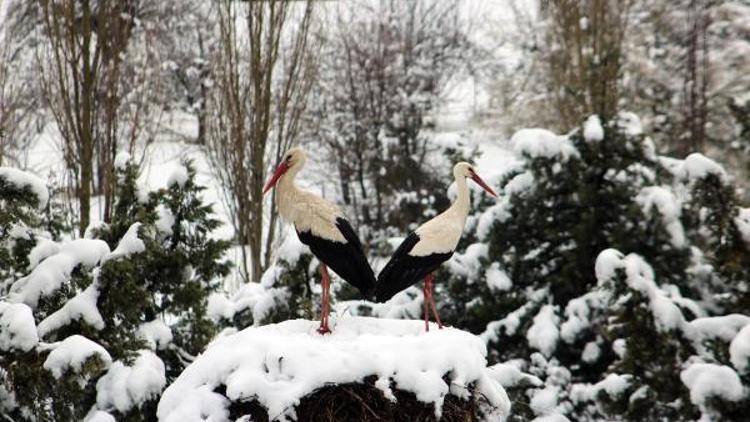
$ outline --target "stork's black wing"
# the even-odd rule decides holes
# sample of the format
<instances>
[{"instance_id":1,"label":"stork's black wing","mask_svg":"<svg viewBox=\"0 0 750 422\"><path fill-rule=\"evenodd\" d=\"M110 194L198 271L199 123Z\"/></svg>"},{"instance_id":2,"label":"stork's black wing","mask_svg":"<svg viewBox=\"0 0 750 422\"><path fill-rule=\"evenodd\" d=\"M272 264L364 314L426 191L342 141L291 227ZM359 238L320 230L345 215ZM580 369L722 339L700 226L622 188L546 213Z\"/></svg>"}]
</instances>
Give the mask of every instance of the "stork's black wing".
<instances>
[{"instance_id":1,"label":"stork's black wing","mask_svg":"<svg viewBox=\"0 0 750 422\"><path fill-rule=\"evenodd\" d=\"M369 298L372 294L375 284L375 277L372 269L365 255L360 241L356 233L346 219L339 217L336 221L336 226L346 240L344 243L330 240L314 235L309 231L297 231L299 237L302 242L310 247L313 254L339 276L343 279L357 288L365 298Z\"/></svg>"},{"instance_id":2,"label":"stork's black wing","mask_svg":"<svg viewBox=\"0 0 750 422\"><path fill-rule=\"evenodd\" d=\"M420 240L419 236L415 232L411 232L395 251L390 260L379 274L376 286L376 302L384 302L388 300L396 294L421 280L428 274L432 272L452 256L453 252L443 253L436 253L425 256L413 256L408 254Z\"/></svg>"}]
</instances>

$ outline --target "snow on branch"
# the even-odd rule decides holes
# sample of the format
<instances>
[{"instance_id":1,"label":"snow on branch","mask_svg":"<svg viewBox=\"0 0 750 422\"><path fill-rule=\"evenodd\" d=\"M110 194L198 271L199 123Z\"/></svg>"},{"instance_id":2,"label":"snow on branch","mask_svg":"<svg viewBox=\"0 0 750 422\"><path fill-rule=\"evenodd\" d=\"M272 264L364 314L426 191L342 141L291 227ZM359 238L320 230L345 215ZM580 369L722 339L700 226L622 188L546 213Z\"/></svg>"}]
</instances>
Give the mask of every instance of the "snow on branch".
<instances>
[{"instance_id":1,"label":"snow on branch","mask_svg":"<svg viewBox=\"0 0 750 422\"><path fill-rule=\"evenodd\" d=\"M102 259L110 253L108 245L103 240L85 239L77 239L63 244L57 253L45 259L27 276L14 283L9 294L9 302L24 303L33 308L37 306L39 299L54 293L69 279L72 271L78 266L92 267L99 263Z\"/></svg>"},{"instance_id":2,"label":"snow on branch","mask_svg":"<svg viewBox=\"0 0 750 422\"><path fill-rule=\"evenodd\" d=\"M27 188L37 197L39 209L44 209L46 206L49 199L49 193L45 182L41 179L33 174L9 167L0 167L0 179L4 180L9 184L14 186L19 190L23 190Z\"/></svg>"}]
</instances>

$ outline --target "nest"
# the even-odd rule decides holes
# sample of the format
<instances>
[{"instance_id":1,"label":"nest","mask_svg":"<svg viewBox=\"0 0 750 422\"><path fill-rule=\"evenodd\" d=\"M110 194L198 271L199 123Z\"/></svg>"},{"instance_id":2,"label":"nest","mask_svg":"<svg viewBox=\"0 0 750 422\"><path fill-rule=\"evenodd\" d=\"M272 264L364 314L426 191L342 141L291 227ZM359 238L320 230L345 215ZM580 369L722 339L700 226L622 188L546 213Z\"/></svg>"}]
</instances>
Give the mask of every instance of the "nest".
<instances>
[{"instance_id":1,"label":"nest","mask_svg":"<svg viewBox=\"0 0 750 422\"><path fill-rule=\"evenodd\" d=\"M327 386L319 389L303 398L296 408L297 422L342 422L357 421L364 422L387 421L424 422L437 421L433 404L420 402L413 393L393 388L393 393L396 398L395 403L384 396L382 391L374 386L375 377L369 377L362 383L353 383ZM479 405L478 401L473 394L469 400L464 400L454 395L449 395L445 398L440 421L457 422L474 422L479 420ZM230 408L230 419L235 420L244 416L255 422L270 422L271 418L265 408L258 401L233 402Z\"/></svg>"}]
</instances>

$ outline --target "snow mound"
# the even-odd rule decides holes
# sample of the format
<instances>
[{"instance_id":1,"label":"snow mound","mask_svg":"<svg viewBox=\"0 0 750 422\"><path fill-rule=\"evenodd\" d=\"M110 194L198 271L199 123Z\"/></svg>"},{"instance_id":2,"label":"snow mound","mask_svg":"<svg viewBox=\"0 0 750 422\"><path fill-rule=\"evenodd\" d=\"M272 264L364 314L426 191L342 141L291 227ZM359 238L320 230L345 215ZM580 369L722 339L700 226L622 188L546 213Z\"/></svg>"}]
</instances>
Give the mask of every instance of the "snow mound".
<instances>
[{"instance_id":1,"label":"snow mound","mask_svg":"<svg viewBox=\"0 0 750 422\"><path fill-rule=\"evenodd\" d=\"M51 372L54 377L58 380L66 371L71 370L77 373L81 371L86 361L90 358L98 355L106 368L111 365L112 360L108 352L100 345L80 335L73 335L54 345L54 349L50 353L42 366Z\"/></svg>"},{"instance_id":2,"label":"snow mound","mask_svg":"<svg viewBox=\"0 0 750 422\"><path fill-rule=\"evenodd\" d=\"M518 131L512 136L511 141L515 153L519 156L527 156L533 158L541 157L548 158L562 158L566 160L572 156L580 156L577 150L566 136L559 136L547 130L535 128L529 129L522 129Z\"/></svg>"},{"instance_id":3,"label":"snow mound","mask_svg":"<svg viewBox=\"0 0 750 422\"><path fill-rule=\"evenodd\" d=\"M208 316L216 322L222 319L231 320L237 314L249 309L252 314L254 324L257 325L267 317L272 310L282 303L288 300L289 296L289 292L283 288L266 287L261 283L249 282L241 287L239 291L230 297L222 293L214 293L209 297L207 308ZM281 271L281 267L273 266L264 273L264 277L271 271Z\"/></svg>"},{"instance_id":4,"label":"snow mound","mask_svg":"<svg viewBox=\"0 0 750 422\"><path fill-rule=\"evenodd\" d=\"M527 333L527 338L530 346L538 350L548 357L552 355L556 348L560 337L559 325L560 319L556 312L556 307L552 305L544 305L533 319L533 323Z\"/></svg>"},{"instance_id":5,"label":"snow mound","mask_svg":"<svg viewBox=\"0 0 750 422\"><path fill-rule=\"evenodd\" d=\"M468 396L468 386L472 383L500 414L507 415L511 405L504 390L488 373L485 360L486 348L480 339L466 332L449 328L425 332L422 321L392 320L358 317L338 319L330 335L322 336L317 333L318 321L294 320L261 327L251 327L216 341L186 369L163 393L157 412L160 421L227 420L229 401L256 400L267 409L272 419L295 418L294 407L305 396L326 385L361 382L366 376L378 377L376 384L388 398L392 393L389 386L393 383L399 389L414 393L419 401L434 404L438 415L446 395L451 393L464 397ZM226 397L214 391L221 386L226 386ZM450 377L448 384L443 379L444 375Z\"/></svg>"},{"instance_id":6,"label":"snow mound","mask_svg":"<svg viewBox=\"0 0 750 422\"><path fill-rule=\"evenodd\" d=\"M505 271L500 268L499 262L493 262L485 272L485 277L487 284L491 291L506 291L511 289L513 285L512 281Z\"/></svg>"},{"instance_id":7,"label":"snow mound","mask_svg":"<svg viewBox=\"0 0 750 422\"><path fill-rule=\"evenodd\" d=\"M699 153L692 153L684 160L678 170L678 175L684 179L691 181L703 178L711 174L718 176L722 181L726 181L728 177L727 173L721 165L714 161Z\"/></svg>"},{"instance_id":8,"label":"snow mound","mask_svg":"<svg viewBox=\"0 0 750 422\"><path fill-rule=\"evenodd\" d=\"M109 413L98 410L91 410L86 416L82 422L116 422L116 419Z\"/></svg>"},{"instance_id":9,"label":"snow mound","mask_svg":"<svg viewBox=\"0 0 750 422\"><path fill-rule=\"evenodd\" d=\"M107 243L101 240L87 239L78 239L63 244L60 248L59 252L45 259L27 276L20 279L12 285L8 301L26 304L33 308L37 306L39 299L44 296L50 295L57 291L70 277L71 272L79 265L92 267L101 261L110 252Z\"/></svg>"},{"instance_id":10,"label":"snow mound","mask_svg":"<svg viewBox=\"0 0 750 422\"><path fill-rule=\"evenodd\" d=\"M39 340L32 311L26 304L0 302L0 351L8 352L14 349L25 352L30 350L37 344Z\"/></svg>"},{"instance_id":11,"label":"snow mound","mask_svg":"<svg viewBox=\"0 0 750 422\"><path fill-rule=\"evenodd\" d=\"M604 130L602 126L600 118L596 115L590 115L584 123L583 130L583 134L584 138L588 141L600 141L604 139Z\"/></svg>"},{"instance_id":12,"label":"snow mound","mask_svg":"<svg viewBox=\"0 0 750 422\"><path fill-rule=\"evenodd\" d=\"M28 270L31 271L42 261L52 255L59 253L60 249L60 244L51 240L43 238L40 238L30 252L28 256L29 262Z\"/></svg>"},{"instance_id":13,"label":"snow mound","mask_svg":"<svg viewBox=\"0 0 750 422\"><path fill-rule=\"evenodd\" d=\"M536 376L524 373L515 366L508 363L499 363L488 368L489 375L504 388L529 385L537 387L542 386L544 383Z\"/></svg>"},{"instance_id":14,"label":"snow mound","mask_svg":"<svg viewBox=\"0 0 750 422\"><path fill-rule=\"evenodd\" d=\"M632 136L637 136L643 134L643 127L639 117L635 113L629 112L619 112L618 115L617 124L620 129L624 130L627 135Z\"/></svg>"},{"instance_id":15,"label":"snow mound","mask_svg":"<svg viewBox=\"0 0 750 422\"><path fill-rule=\"evenodd\" d=\"M750 366L750 323L749 325L744 326L732 341L729 348L730 358L732 364L736 369L742 373L747 372Z\"/></svg>"},{"instance_id":16,"label":"snow mound","mask_svg":"<svg viewBox=\"0 0 750 422\"><path fill-rule=\"evenodd\" d=\"M49 193L45 182L41 179L33 174L9 167L0 167L0 179L4 179L9 184L20 190L27 188L38 198L38 208L43 209L45 208L49 199Z\"/></svg>"},{"instance_id":17,"label":"snow mound","mask_svg":"<svg viewBox=\"0 0 750 422\"><path fill-rule=\"evenodd\" d=\"M739 331L744 327L750 323L750 317L740 314L730 314L724 316L696 318L688 323L695 330L698 340L707 339L719 339L725 342L729 342L733 340Z\"/></svg>"},{"instance_id":18,"label":"snow mound","mask_svg":"<svg viewBox=\"0 0 750 422\"><path fill-rule=\"evenodd\" d=\"M122 413L142 404L147 401L158 396L166 384L165 365L152 351L142 350L131 366L127 366L120 361L115 362L107 373L97 381L96 389L97 393L97 406L101 409L107 410L114 409Z\"/></svg>"},{"instance_id":19,"label":"snow mound","mask_svg":"<svg viewBox=\"0 0 750 422\"><path fill-rule=\"evenodd\" d=\"M127 166L131 161L131 156L128 152L124 151L119 151L115 157L114 165L117 170L126 170Z\"/></svg>"},{"instance_id":20,"label":"snow mound","mask_svg":"<svg viewBox=\"0 0 750 422\"><path fill-rule=\"evenodd\" d=\"M185 166L181 165L175 168L169 176L167 180L166 186L169 187L176 184L178 187L182 188L187 182L189 178L188 170Z\"/></svg>"},{"instance_id":21,"label":"snow mound","mask_svg":"<svg viewBox=\"0 0 750 422\"><path fill-rule=\"evenodd\" d=\"M750 244L750 208L740 208L738 214L734 220L735 224L741 235L744 241Z\"/></svg>"},{"instance_id":22,"label":"snow mound","mask_svg":"<svg viewBox=\"0 0 750 422\"><path fill-rule=\"evenodd\" d=\"M104 260L117 259L130 256L131 254L138 253L145 251L145 244L138 236L138 231L141 225L142 224L137 222L132 224L120 240L117 246Z\"/></svg>"},{"instance_id":23,"label":"snow mound","mask_svg":"<svg viewBox=\"0 0 750 422\"><path fill-rule=\"evenodd\" d=\"M680 373L680 378L690 391L690 399L693 404L700 406L706 405L706 400L712 397L721 398L730 401L740 401L743 397L743 388L738 375L733 369L727 366L707 363L694 363Z\"/></svg>"},{"instance_id":24,"label":"snow mound","mask_svg":"<svg viewBox=\"0 0 750 422\"><path fill-rule=\"evenodd\" d=\"M165 322L160 319L156 319L152 321L144 323L138 328L138 336L145 340L151 350L165 350L173 340L173 334L169 326L167 326Z\"/></svg>"}]
</instances>

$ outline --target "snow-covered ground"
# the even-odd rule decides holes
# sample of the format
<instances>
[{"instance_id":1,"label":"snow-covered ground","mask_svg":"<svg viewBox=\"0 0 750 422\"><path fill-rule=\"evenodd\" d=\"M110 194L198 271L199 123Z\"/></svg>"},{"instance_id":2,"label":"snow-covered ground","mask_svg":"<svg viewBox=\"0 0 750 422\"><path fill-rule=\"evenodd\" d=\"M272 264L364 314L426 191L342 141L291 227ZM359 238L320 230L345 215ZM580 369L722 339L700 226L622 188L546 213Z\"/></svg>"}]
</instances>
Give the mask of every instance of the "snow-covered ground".
<instances>
[{"instance_id":1,"label":"snow-covered ground","mask_svg":"<svg viewBox=\"0 0 750 422\"><path fill-rule=\"evenodd\" d=\"M502 372L487 370L485 345L479 338L461 330L449 328L425 332L422 321L392 320L358 317L343 317L333 322L333 334L323 336L317 333L318 321L292 320L276 324L250 328L218 339L184 371L176 381L166 389L159 404L158 415L161 421L227 420L229 401L256 400L267 409L272 420L294 417L294 407L305 396L326 385L362 382L367 376L377 376L375 386L383 391L386 397L395 400L392 387L414 393L419 401L435 404L436 415L440 413L445 398L449 393L466 399L473 394L486 400L488 408L499 418L509 413L510 402L498 378L505 379ZM215 391L222 386L226 387L224 395Z\"/></svg>"}]
</instances>

